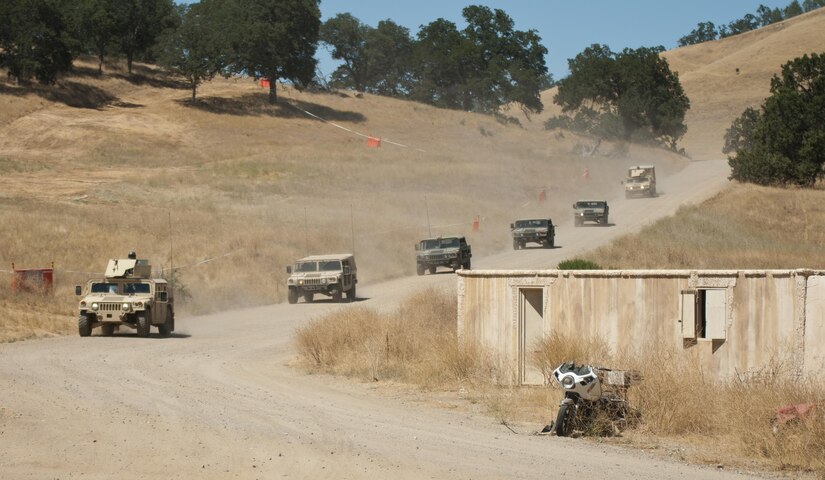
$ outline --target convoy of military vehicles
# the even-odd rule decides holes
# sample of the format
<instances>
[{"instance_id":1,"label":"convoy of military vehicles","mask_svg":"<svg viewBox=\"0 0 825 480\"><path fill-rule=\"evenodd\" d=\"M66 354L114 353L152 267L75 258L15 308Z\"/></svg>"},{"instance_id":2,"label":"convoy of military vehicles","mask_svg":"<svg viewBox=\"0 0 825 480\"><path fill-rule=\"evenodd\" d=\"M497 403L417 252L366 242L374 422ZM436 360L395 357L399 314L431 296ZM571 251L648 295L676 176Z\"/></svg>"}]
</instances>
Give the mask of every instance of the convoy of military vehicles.
<instances>
[{"instance_id":1,"label":"convoy of military vehicles","mask_svg":"<svg viewBox=\"0 0 825 480\"><path fill-rule=\"evenodd\" d=\"M76 285L76 295L83 296L79 302L78 331L80 336L90 336L94 329L99 328L103 336L109 336L121 327L135 330L138 336L147 337L153 325L161 336L169 336L175 330L174 303L171 288L165 279L153 276L149 262L130 252L128 259L111 259L103 276L88 281L85 286ZM327 296L336 302L356 300L357 270L354 254L308 255L287 268L288 303L295 305L301 297L309 304L319 295ZM471 269L472 250L464 236L443 236L423 239L415 245L416 271L419 276L428 272L433 275L439 267L453 270ZM555 226L550 218L524 218L510 224L513 250L525 249L531 243L544 248L555 248ZM629 167L627 178L623 181L626 198L638 196L656 197L656 182L655 167L649 164ZM590 222L600 225L609 225L609 207L606 200L581 200L573 203L574 225L578 227Z\"/></svg>"}]
</instances>

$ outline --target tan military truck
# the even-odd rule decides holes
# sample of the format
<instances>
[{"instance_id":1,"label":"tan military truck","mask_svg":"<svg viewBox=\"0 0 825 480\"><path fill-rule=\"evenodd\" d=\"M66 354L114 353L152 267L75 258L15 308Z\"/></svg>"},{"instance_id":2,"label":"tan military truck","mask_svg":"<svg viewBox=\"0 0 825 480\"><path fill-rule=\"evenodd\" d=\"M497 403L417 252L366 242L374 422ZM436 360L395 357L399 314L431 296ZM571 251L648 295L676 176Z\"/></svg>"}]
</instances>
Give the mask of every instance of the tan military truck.
<instances>
[{"instance_id":1,"label":"tan military truck","mask_svg":"<svg viewBox=\"0 0 825 480\"><path fill-rule=\"evenodd\" d=\"M175 330L174 307L172 292L165 279L152 277L150 263L143 259L130 258L126 259L111 259L102 278L89 280L85 286L85 294L79 302L78 332L81 337L91 336L92 330L99 327L103 336L111 336L117 327L125 327L136 330L138 337L148 337L152 326L156 327L161 336L169 336ZM84 292L83 286L76 285L76 295L81 296Z\"/></svg>"},{"instance_id":2,"label":"tan military truck","mask_svg":"<svg viewBox=\"0 0 825 480\"><path fill-rule=\"evenodd\" d=\"M651 197L656 196L656 182L655 167L651 165L638 165L629 168L627 177L624 182L625 188L625 194L626 198L630 198L642 196Z\"/></svg>"},{"instance_id":3,"label":"tan military truck","mask_svg":"<svg viewBox=\"0 0 825 480\"><path fill-rule=\"evenodd\" d=\"M313 301L315 294L321 294L329 296L336 302L342 302L344 292L348 301L356 300L357 269L355 259L352 254L330 254L310 256L297 260L294 266L287 266L287 272L290 276L287 281L288 293L288 303L295 304L301 296L308 303Z\"/></svg>"}]
</instances>

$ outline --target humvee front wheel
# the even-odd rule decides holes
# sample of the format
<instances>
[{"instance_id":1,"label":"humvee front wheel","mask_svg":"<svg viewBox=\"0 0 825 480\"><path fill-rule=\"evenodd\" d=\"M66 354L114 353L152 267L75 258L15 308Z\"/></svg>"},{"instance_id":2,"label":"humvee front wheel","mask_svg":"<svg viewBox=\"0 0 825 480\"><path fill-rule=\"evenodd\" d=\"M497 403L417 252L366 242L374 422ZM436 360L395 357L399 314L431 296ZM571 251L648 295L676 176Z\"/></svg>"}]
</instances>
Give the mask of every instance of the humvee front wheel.
<instances>
[{"instance_id":1,"label":"humvee front wheel","mask_svg":"<svg viewBox=\"0 0 825 480\"><path fill-rule=\"evenodd\" d=\"M78 328L79 336L83 337L87 337L91 335L92 328L91 323L89 319L86 315L81 315L78 319Z\"/></svg>"},{"instance_id":2,"label":"humvee front wheel","mask_svg":"<svg viewBox=\"0 0 825 480\"><path fill-rule=\"evenodd\" d=\"M171 312L167 309L167 316L165 322L157 326L159 334L163 337L167 337L171 334L172 330L172 324L173 320L171 317Z\"/></svg>"},{"instance_id":3,"label":"humvee front wheel","mask_svg":"<svg viewBox=\"0 0 825 480\"><path fill-rule=\"evenodd\" d=\"M150 333L151 323L150 324L148 313L142 313L138 314L136 324L137 335L144 338L148 337Z\"/></svg>"},{"instance_id":4,"label":"humvee front wheel","mask_svg":"<svg viewBox=\"0 0 825 480\"><path fill-rule=\"evenodd\" d=\"M424 275L425 271L425 267L423 265L419 264L418 263L416 270L418 276L420 276Z\"/></svg>"},{"instance_id":5,"label":"humvee front wheel","mask_svg":"<svg viewBox=\"0 0 825 480\"><path fill-rule=\"evenodd\" d=\"M291 304L296 304L298 300L298 293L296 289L292 288L288 290L288 303Z\"/></svg>"},{"instance_id":6,"label":"humvee front wheel","mask_svg":"<svg viewBox=\"0 0 825 480\"><path fill-rule=\"evenodd\" d=\"M356 285L353 285L346 293L347 299L350 303L356 300Z\"/></svg>"},{"instance_id":7,"label":"humvee front wheel","mask_svg":"<svg viewBox=\"0 0 825 480\"><path fill-rule=\"evenodd\" d=\"M514 250L518 250L520 246L519 242L518 240L514 240L513 243L513 248Z\"/></svg>"},{"instance_id":8,"label":"humvee front wheel","mask_svg":"<svg viewBox=\"0 0 825 480\"><path fill-rule=\"evenodd\" d=\"M114 332L115 325L108 323L104 323L101 327L101 335L104 336L112 336Z\"/></svg>"},{"instance_id":9,"label":"humvee front wheel","mask_svg":"<svg viewBox=\"0 0 825 480\"><path fill-rule=\"evenodd\" d=\"M472 261L468 260L463 264L462 268L466 270L470 270L471 268L471 262Z\"/></svg>"}]
</instances>

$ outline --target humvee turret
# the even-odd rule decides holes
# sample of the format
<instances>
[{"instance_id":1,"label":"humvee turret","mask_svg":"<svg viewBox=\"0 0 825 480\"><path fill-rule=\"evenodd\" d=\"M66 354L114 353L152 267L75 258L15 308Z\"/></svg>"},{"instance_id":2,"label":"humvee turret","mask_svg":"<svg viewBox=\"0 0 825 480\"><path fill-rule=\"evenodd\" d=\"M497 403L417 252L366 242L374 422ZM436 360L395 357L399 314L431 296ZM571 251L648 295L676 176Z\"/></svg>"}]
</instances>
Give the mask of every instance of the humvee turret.
<instances>
[{"instance_id":1,"label":"humvee turret","mask_svg":"<svg viewBox=\"0 0 825 480\"><path fill-rule=\"evenodd\" d=\"M139 337L148 337L152 326L156 327L161 336L167 336L174 331L174 304L171 291L165 279L152 277L151 268L148 260L132 258L109 260L105 273L102 278L89 280L85 286L76 285L76 295L85 294L79 303L78 332L81 337L90 336L93 329L100 327L102 335L107 336L112 335L117 327L123 326L136 330Z\"/></svg>"}]
</instances>

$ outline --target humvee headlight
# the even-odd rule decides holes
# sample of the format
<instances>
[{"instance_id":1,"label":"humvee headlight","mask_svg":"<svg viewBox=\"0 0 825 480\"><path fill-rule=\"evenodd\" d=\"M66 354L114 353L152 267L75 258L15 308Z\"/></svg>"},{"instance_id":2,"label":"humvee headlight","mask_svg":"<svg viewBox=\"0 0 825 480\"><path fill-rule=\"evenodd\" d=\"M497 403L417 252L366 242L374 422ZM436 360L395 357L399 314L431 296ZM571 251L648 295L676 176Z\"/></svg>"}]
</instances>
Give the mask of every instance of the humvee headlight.
<instances>
[{"instance_id":1,"label":"humvee headlight","mask_svg":"<svg viewBox=\"0 0 825 480\"><path fill-rule=\"evenodd\" d=\"M303 285L304 281L303 279L299 279L298 282L299 285Z\"/></svg>"},{"instance_id":2,"label":"humvee headlight","mask_svg":"<svg viewBox=\"0 0 825 480\"><path fill-rule=\"evenodd\" d=\"M91 308L93 311L97 311L99 308L99 304L95 302L93 304L92 302Z\"/></svg>"},{"instance_id":3,"label":"humvee headlight","mask_svg":"<svg viewBox=\"0 0 825 480\"><path fill-rule=\"evenodd\" d=\"M122 306L122 310L126 312L128 312L131 308L131 304L129 303L123 303Z\"/></svg>"}]
</instances>

